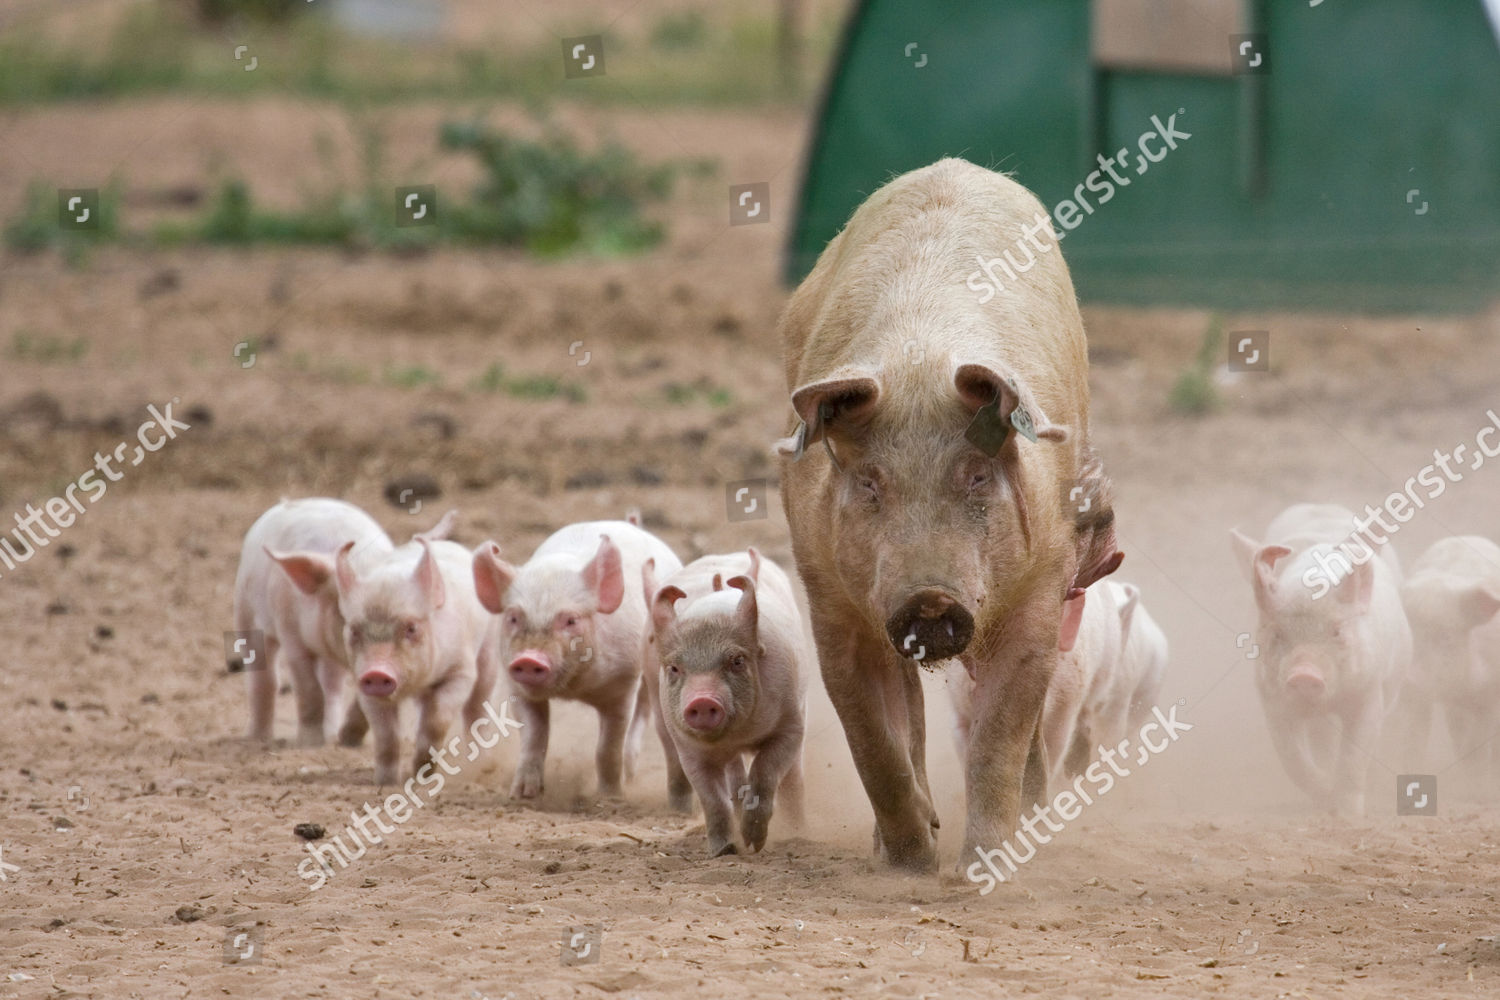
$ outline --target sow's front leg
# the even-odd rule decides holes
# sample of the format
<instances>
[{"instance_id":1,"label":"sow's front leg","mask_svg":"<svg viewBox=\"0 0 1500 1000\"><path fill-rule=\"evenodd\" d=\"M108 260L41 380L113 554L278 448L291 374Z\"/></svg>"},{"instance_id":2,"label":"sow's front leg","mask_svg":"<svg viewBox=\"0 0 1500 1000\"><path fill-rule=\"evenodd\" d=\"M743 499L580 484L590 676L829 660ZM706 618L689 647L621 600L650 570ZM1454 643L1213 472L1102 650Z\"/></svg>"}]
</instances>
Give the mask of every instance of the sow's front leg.
<instances>
[{"instance_id":1,"label":"sow's front leg","mask_svg":"<svg viewBox=\"0 0 1500 1000\"><path fill-rule=\"evenodd\" d=\"M813 607L812 616L824 683L844 729L858 773L875 812L878 845L890 864L926 872L936 868L935 812L924 790L926 776L917 774L909 751L905 669L916 669L902 662L883 635L871 635Z\"/></svg>"},{"instance_id":2,"label":"sow's front leg","mask_svg":"<svg viewBox=\"0 0 1500 1000\"><path fill-rule=\"evenodd\" d=\"M1022 809L1045 798L1047 762L1040 731L1040 721L1047 688L1057 657L1055 641L1049 646L1010 653L1002 651L996 658L976 665L976 685L973 698L973 720L966 766L966 831L960 866L973 860L976 850L995 850L1011 837L1019 826Z\"/></svg>"}]
</instances>

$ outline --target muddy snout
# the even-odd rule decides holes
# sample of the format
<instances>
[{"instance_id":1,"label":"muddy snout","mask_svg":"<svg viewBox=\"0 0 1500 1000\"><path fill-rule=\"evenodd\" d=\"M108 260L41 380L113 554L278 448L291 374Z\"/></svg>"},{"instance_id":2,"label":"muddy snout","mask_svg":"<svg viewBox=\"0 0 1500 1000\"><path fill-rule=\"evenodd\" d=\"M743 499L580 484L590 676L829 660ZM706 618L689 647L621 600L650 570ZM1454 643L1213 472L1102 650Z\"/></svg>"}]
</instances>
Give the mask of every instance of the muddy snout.
<instances>
[{"instance_id":1,"label":"muddy snout","mask_svg":"<svg viewBox=\"0 0 1500 1000\"><path fill-rule=\"evenodd\" d=\"M950 595L938 589L927 589L914 594L887 620L886 627L891 642L902 656L925 663L951 658L963 652L971 640L974 626L973 616Z\"/></svg>"}]
</instances>

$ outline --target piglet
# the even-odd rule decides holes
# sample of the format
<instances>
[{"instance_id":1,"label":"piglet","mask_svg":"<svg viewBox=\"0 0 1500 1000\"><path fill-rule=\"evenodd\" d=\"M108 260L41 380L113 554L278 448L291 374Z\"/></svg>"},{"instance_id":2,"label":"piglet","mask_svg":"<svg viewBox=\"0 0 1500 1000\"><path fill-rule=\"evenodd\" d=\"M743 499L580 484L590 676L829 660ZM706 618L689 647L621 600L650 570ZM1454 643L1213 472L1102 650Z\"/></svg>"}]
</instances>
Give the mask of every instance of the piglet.
<instances>
[{"instance_id":1,"label":"piglet","mask_svg":"<svg viewBox=\"0 0 1500 1000\"><path fill-rule=\"evenodd\" d=\"M349 542L352 561L362 565L388 554L393 547L384 530L359 508L340 500L313 498L281 501L257 519L244 540L234 593L234 627L242 633L258 631L264 635L264 648L241 647L240 663L246 673L251 707L250 738L266 743L271 740L279 662L289 675L297 703L300 745L317 746L325 741L325 716L333 716L348 664L342 636L343 623L333 578L335 552Z\"/></svg>"},{"instance_id":2,"label":"piglet","mask_svg":"<svg viewBox=\"0 0 1500 1000\"><path fill-rule=\"evenodd\" d=\"M1255 677L1275 749L1291 779L1312 797L1346 816L1363 813L1365 781L1372 753L1410 666L1413 639L1400 598L1401 573L1392 549L1353 542L1354 513L1334 505L1299 504L1287 509L1270 524L1264 544L1233 530L1234 548L1251 583L1259 613L1259 647Z\"/></svg>"},{"instance_id":3,"label":"piglet","mask_svg":"<svg viewBox=\"0 0 1500 1000\"><path fill-rule=\"evenodd\" d=\"M1127 739L1133 740L1151 717L1151 709L1157 705L1167 663L1168 647L1166 637L1140 600L1140 589L1134 585L1109 579L1090 589L1102 589L1119 619L1122 644L1119 654L1111 659L1109 669L1098 672L1084 706L1088 747L1082 749L1086 754L1098 746L1112 747ZM1069 774L1080 773L1076 764L1069 768ZM1075 745L1073 752L1076 761L1079 748Z\"/></svg>"},{"instance_id":4,"label":"piglet","mask_svg":"<svg viewBox=\"0 0 1500 1000\"><path fill-rule=\"evenodd\" d=\"M1457 756L1476 764L1492 788L1500 773L1500 741L1493 737L1500 728L1500 546L1481 536L1457 536L1438 541L1417 560L1402 588L1402 600L1413 633L1414 657L1410 683L1402 698L1413 744L1405 749L1419 753L1424 750L1433 707L1442 706Z\"/></svg>"},{"instance_id":5,"label":"piglet","mask_svg":"<svg viewBox=\"0 0 1500 1000\"><path fill-rule=\"evenodd\" d=\"M465 728L472 730L494 689L498 667L498 628L474 591L471 553L461 545L421 535L377 561L359 563L350 544L340 549L334 564L339 603L345 621L344 637L356 679L361 712L350 712L340 732L340 743L358 746L367 728L374 731L376 781L380 785L394 784L399 778L399 706L408 699L416 699L419 707L413 774L431 763L461 708Z\"/></svg>"},{"instance_id":6,"label":"piglet","mask_svg":"<svg viewBox=\"0 0 1500 1000\"><path fill-rule=\"evenodd\" d=\"M1108 689L1117 674L1123 646L1122 623L1115 592L1105 579L1070 597L1063 604L1056 664L1045 695L1041 723L1042 741L1045 751L1049 784L1055 785L1070 775L1082 773L1102 732L1101 718ZM953 710L956 746L961 760L967 757L973 720L974 680L962 662L950 661L945 678Z\"/></svg>"},{"instance_id":7,"label":"piglet","mask_svg":"<svg viewBox=\"0 0 1500 1000\"><path fill-rule=\"evenodd\" d=\"M652 607L653 628L661 664L660 687L661 710L684 770L704 807L710 856L739 853L733 826L738 811L744 847L753 853L763 848L779 790L794 826L802 821L802 754L805 708L805 679L814 664L789 578L776 564L761 560L752 548L749 573L726 580L727 588L714 590L676 610L687 593L669 580L656 594ZM747 779L743 757L753 755Z\"/></svg>"},{"instance_id":8,"label":"piglet","mask_svg":"<svg viewBox=\"0 0 1500 1000\"><path fill-rule=\"evenodd\" d=\"M668 801L670 809L683 813L692 813L693 789L681 762L661 707L660 690L661 661L654 628L648 628L645 634L641 656L642 682L639 692L636 720L653 720L665 757L668 782ZM724 580L743 575L754 576L758 569L760 556L752 547L747 552L704 556L681 568L662 583L669 583L682 591L689 603L714 591L724 589ZM654 560L647 560L642 569L643 594L648 608L653 607L660 588Z\"/></svg>"},{"instance_id":9,"label":"piglet","mask_svg":"<svg viewBox=\"0 0 1500 1000\"><path fill-rule=\"evenodd\" d=\"M499 546L488 541L475 552L471 574L484 607L499 616L501 653L524 732L519 764L510 793L516 798L533 798L543 791L544 764L549 734L549 702L552 697L580 701L597 710L601 723L595 758L600 795L619 795L627 731L639 681L641 646L650 621L642 594L625 580L637 581L648 558L670 573L682 563L664 542L628 521L595 521L567 526L546 539L524 566L516 567L501 559Z\"/></svg>"}]
</instances>

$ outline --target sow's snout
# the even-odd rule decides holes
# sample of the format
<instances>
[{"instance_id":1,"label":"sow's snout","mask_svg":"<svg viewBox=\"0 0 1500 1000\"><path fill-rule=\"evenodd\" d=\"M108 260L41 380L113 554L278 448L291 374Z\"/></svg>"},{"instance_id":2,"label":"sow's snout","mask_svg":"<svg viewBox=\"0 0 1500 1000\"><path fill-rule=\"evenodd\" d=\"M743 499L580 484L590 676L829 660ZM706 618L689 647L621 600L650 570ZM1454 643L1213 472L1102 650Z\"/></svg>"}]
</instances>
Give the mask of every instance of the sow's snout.
<instances>
[{"instance_id":1,"label":"sow's snout","mask_svg":"<svg viewBox=\"0 0 1500 1000\"><path fill-rule=\"evenodd\" d=\"M913 594L886 622L888 637L899 653L906 658L928 662L951 658L962 653L972 639L974 622L972 614L947 593L936 589L926 589Z\"/></svg>"}]
</instances>

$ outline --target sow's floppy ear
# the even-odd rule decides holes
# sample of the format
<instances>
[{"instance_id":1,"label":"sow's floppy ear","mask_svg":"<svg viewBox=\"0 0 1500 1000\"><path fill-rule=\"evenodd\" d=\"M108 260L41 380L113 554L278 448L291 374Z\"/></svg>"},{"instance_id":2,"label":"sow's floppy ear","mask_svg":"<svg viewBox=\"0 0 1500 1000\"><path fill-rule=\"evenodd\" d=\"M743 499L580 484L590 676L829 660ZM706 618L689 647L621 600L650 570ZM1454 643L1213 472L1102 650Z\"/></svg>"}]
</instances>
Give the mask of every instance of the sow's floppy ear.
<instances>
[{"instance_id":1,"label":"sow's floppy ear","mask_svg":"<svg viewBox=\"0 0 1500 1000\"><path fill-rule=\"evenodd\" d=\"M1068 438L1069 429L1052 423L1024 382L998 366L971 362L957 365L953 377L955 388L970 412L977 415L987 407L994 407L993 416L999 426L1014 429L1031 441L1045 440L1064 443Z\"/></svg>"},{"instance_id":2,"label":"sow's floppy ear","mask_svg":"<svg viewBox=\"0 0 1500 1000\"><path fill-rule=\"evenodd\" d=\"M773 449L780 455L796 457L809 445L815 443L834 431L850 434L856 433L867 424L881 395L881 386L873 372L847 370L834 376L801 386L792 393L791 402L801 424L791 436L777 442Z\"/></svg>"}]
</instances>

